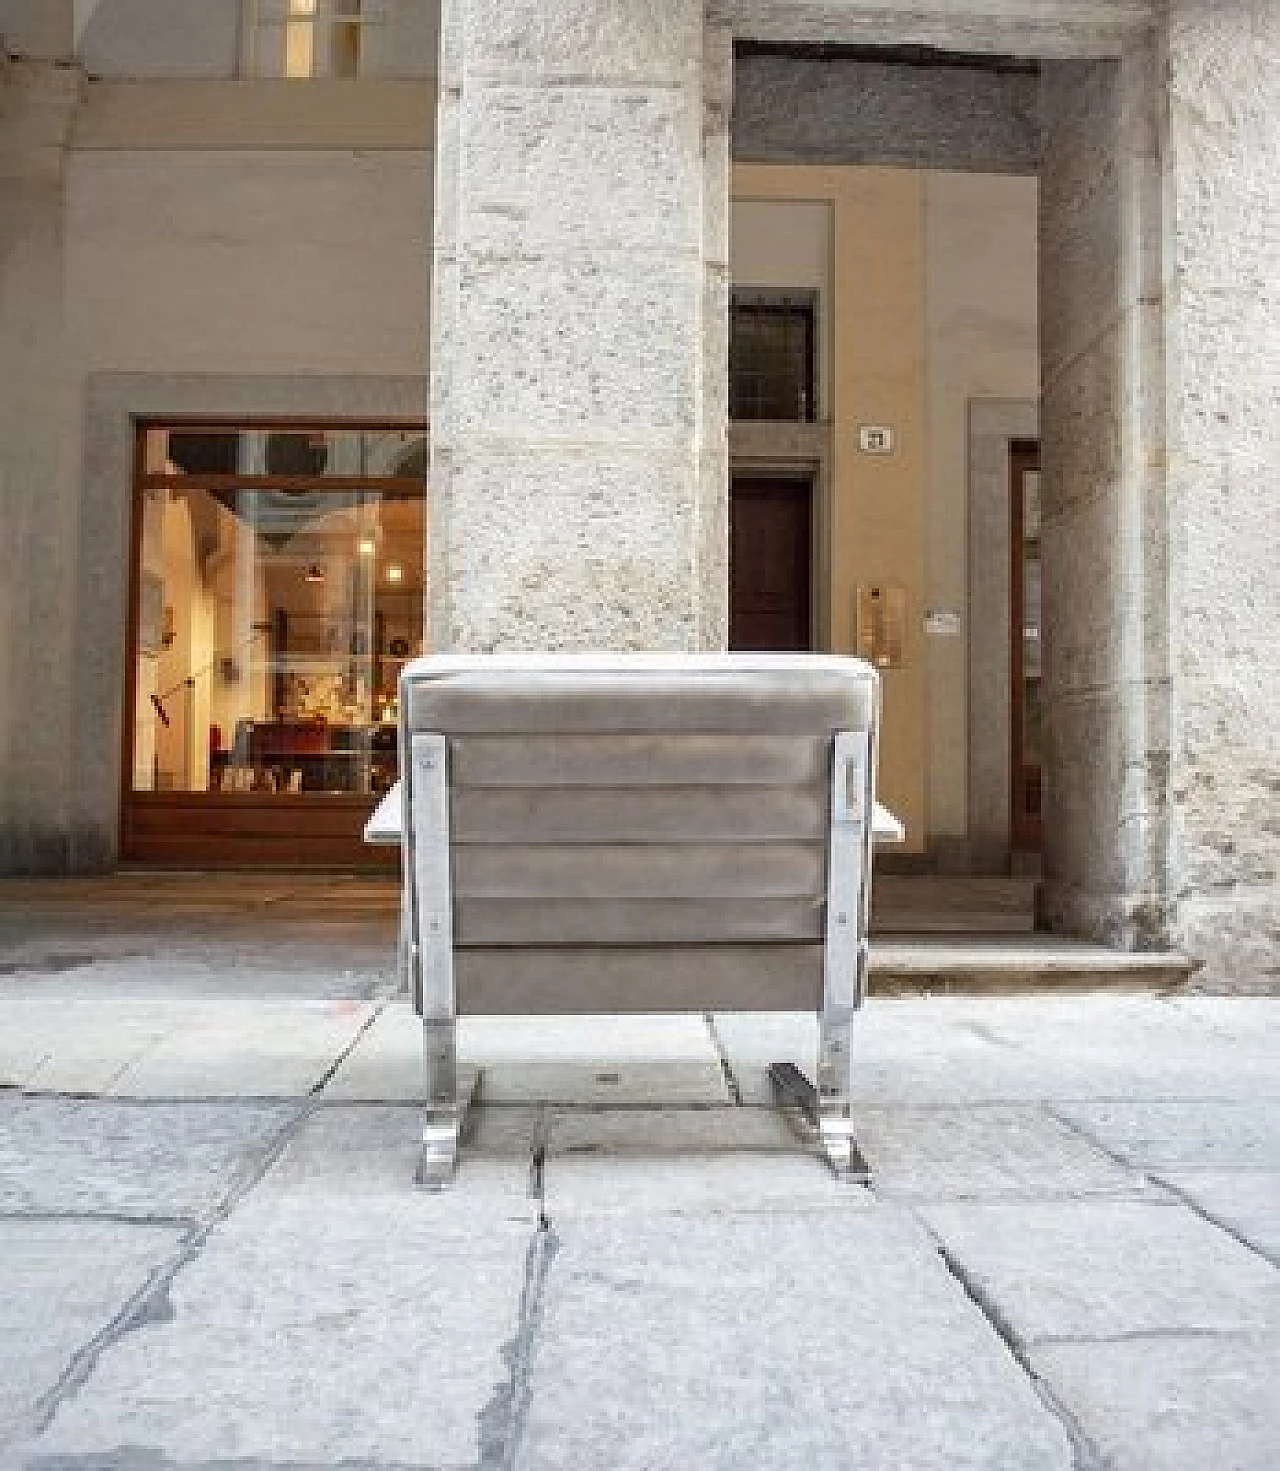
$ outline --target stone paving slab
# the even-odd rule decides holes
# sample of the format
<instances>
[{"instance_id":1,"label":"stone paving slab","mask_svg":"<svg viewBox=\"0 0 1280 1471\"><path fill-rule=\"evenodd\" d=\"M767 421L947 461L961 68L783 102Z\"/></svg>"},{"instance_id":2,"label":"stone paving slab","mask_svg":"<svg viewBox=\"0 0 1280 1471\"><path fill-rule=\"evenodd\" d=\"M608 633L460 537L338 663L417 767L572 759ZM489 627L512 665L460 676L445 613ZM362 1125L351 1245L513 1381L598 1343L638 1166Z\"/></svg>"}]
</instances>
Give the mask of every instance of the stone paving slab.
<instances>
[{"instance_id":1,"label":"stone paving slab","mask_svg":"<svg viewBox=\"0 0 1280 1471\"><path fill-rule=\"evenodd\" d=\"M369 944L348 927L314 920L303 930L263 930L262 921L231 912L220 914L206 910L200 915L205 933L192 936L157 935L155 925L113 939L104 937L97 926L61 921L43 941L31 940L0 958L0 977L7 997L36 1001L47 995L54 980L61 999L87 1001L124 1001L160 997L198 1001L212 997L249 1000L266 996L281 998L369 999L393 991L397 986L394 934L384 943Z\"/></svg>"},{"instance_id":2,"label":"stone paving slab","mask_svg":"<svg viewBox=\"0 0 1280 1471\"><path fill-rule=\"evenodd\" d=\"M440 1467L474 1466L503 1422L511 1396L509 1347L517 1340L531 1232L525 1225L491 1218L467 1227L441 1220L435 1196L334 1198L273 1198L249 1202L210 1236L200 1257L174 1277L166 1321L151 1321L125 1336L102 1357L89 1385L64 1405L48 1431L28 1448L28 1457L79 1457L86 1468L220 1463Z\"/></svg>"},{"instance_id":3,"label":"stone paving slab","mask_svg":"<svg viewBox=\"0 0 1280 1471\"><path fill-rule=\"evenodd\" d=\"M978 1105L960 1110L919 1109L881 1110L859 1109L856 1115L855 1137L872 1173L877 1193L894 1198L919 1199L1112 1195L1150 1191L1143 1174L1122 1167L1038 1106Z\"/></svg>"},{"instance_id":4,"label":"stone paving slab","mask_svg":"<svg viewBox=\"0 0 1280 1471\"><path fill-rule=\"evenodd\" d=\"M1056 1111L1121 1158L1140 1168L1156 1170L1191 1167L1243 1168L1273 1168L1280 1159L1280 1097L1260 1096L1248 1099L1215 1098L1111 1099L1065 1104Z\"/></svg>"},{"instance_id":5,"label":"stone paving slab","mask_svg":"<svg viewBox=\"0 0 1280 1471\"><path fill-rule=\"evenodd\" d=\"M517 1471L558 1471L566 1467L647 1468L689 1466L703 1471L758 1466L774 1471L903 1471L1068 1471L1073 1461L1065 1435L1014 1361L911 1222L883 1208L870 1213L799 1215L637 1216L556 1224Z\"/></svg>"},{"instance_id":6,"label":"stone paving slab","mask_svg":"<svg viewBox=\"0 0 1280 1471\"><path fill-rule=\"evenodd\" d=\"M0 1084L56 1092L105 1093L117 1078L178 1025L176 1008L168 998L159 998L153 1003L133 1001L110 1006L99 999L88 1001L68 1000L60 993L42 1000L14 998L7 983L0 998Z\"/></svg>"},{"instance_id":7,"label":"stone paving slab","mask_svg":"<svg viewBox=\"0 0 1280 1471\"><path fill-rule=\"evenodd\" d=\"M731 1102L717 1053L701 1015L645 1015L634 1017L468 1017L460 1027L459 1056L483 1071L482 1097L491 1103L522 1104L537 1102L593 1108L625 1106L714 1105Z\"/></svg>"},{"instance_id":8,"label":"stone paving slab","mask_svg":"<svg viewBox=\"0 0 1280 1471\"><path fill-rule=\"evenodd\" d=\"M109 1091L123 1097L215 1098L220 1097L299 1097L313 1090L374 1014L373 1005L352 1000L287 1002L265 1001L252 1008L232 1003L202 1008L203 1014L194 1013L118 1076Z\"/></svg>"},{"instance_id":9,"label":"stone paving slab","mask_svg":"<svg viewBox=\"0 0 1280 1471\"><path fill-rule=\"evenodd\" d=\"M1131 1334L1260 1332L1280 1328L1280 1275L1258 1256L1183 1205L1114 1201L919 1204L916 1208L981 1293L1024 1345L1059 1339L1102 1339Z\"/></svg>"},{"instance_id":10,"label":"stone paving slab","mask_svg":"<svg viewBox=\"0 0 1280 1471\"><path fill-rule=\"evenodd\" d=\"M421 1101L423 1094L423 1032L421 1019L415 1015L407 1000L398 998L383 1010L326 1086L326 1098L349 1101ZM463 1022L461 1042L465 1046L468 1026Z\"/></svg>"},{"instance_id":11,"label":"stone paving slab","mask_svg":"<svg viewBox=\"0 0 1280 1471\"><path fill-rule=\"evenodd\" d=\"M458 1052L461 1065L484 1071L483 1097L494 1104L554 1102L596 1107L613 1104L716 1103L729 1101L718 1057L701 1016L575 1017L558 1018L518 1017L462 1017L458 1024ZM422 1028L407 999L397 998L378 1018L325 1089L328 1097L345 1100L418 1101L422 1095Z\"/></svg>"},{"instance_id":12,"label":"stone paving slab","mask_svg":"<svg viewBox=\"0 0 1280 1471\"><path fill-rule=\"evenodd\" d=\"M1103 1098L1196 1096L1253 1100L1280 1094L1274 1049L1244 1047L1193 1022L1171 1003L1146 996L1030 996L870 1000L854 1021L854 1096L857 1106L955 1107L962 1104ZM716 1013L713 1022L745 1102L765 1103L770 1093L765 1071L770 1062L791 1059L808 1072L817 1048L817 1019L799 1012L770 1015Z\"/></svg>"},{"instance_id":13,"label":"stone paving slab","mask_svg":"<svg viewBox=\"0 0 1280 1471\"><path fill-rule=\"evenodd\" d=\"M308 1202L320 1213L330 1201L349 1203L368 1201L381 1210L386 1204L419 1209L424 1220L460 1229L470 1223L480 1232L491 1222L521 1222L531 1227L537 1222L538 1202L531 1190L532 1129L527 1147L503 1151L494 1147L492 1128L484 1148L463 1148L458 1178L452 1188L435 1194L419 1188L415 1176L421 1150L421 1110L404 1106L326 1105L309 1115L256 1190L254 1200Z\"/></svg>"},{"instance_id":14,"label":"stone paving slab","mask_svg":"<svg viewBox=\"0 0 1280 1471\"><path fill-rule=\"evenodd\" d=\"M251 1168L293 1116L291 1107L235 1102L226 1105L141 1103L0 1095L0 1211L12 1213L80 1213L138 1217L199 1217L223 1200L239 1172Z\"/></svg>"},{"instance_id":15,"label":"stone paving slab","mask_svg":"<svg viewBox=\"0 0 1280 1471\"><path fill-rule=\"evenodd\" d=\"M587 1216L698 1212L716 1214L735 1211L870 1210L871 1198L864 1189L835 1177L820 1154L816 1141L795 1131L782 1115L760 1109L723 1107L715 1109L560 1113L552 1110L548 1121L545 1195L547 1212L555 1222Z\"/></svg>"},{"instance_id":16,"label":"stone paving slab","mask_svg":"<svg viewBox=\"0 0 1280 1471\"><path fill-rule=\"evenodd\" d=\"M1280 1268L1280 1171L1190 1170L1161 1171L1160 1178L1187 1196L1213 1220L1220 1222L1275 1265Z\"/></svg>"},{"instance_id":17,"label":"stone paving slab","mask_svg":"<svg viewBox=\"0 0 1280 1471\"><path fill-rule=\"evenodd\" d=\"M1110 1471L1268 1471L1280 1464L1280 1336L1253 1339L1160 1337L1113 1343L1045 1346L1032 1351L1031 1362L1065 1404Z\"/></svg>"},{"instance_id":18,"label":"stone paving slab","mask_svg":"<svg viewBox=\"0 0 1280 1471\"><path fill-rule=\"evenodd\" d=\"M54 1388L76 1351L103 1329L154 1270L177 1250L182 1234L178 1229L115 1222L0 1219L0 1466L12 1467L11 1445L31 1432L37 1402Z\"/></svg>"},{"instance_id":19,"label":"stone paving slab","mask_svg":"<svg viewBox=\"0 0 1280 1471\"><path fill-rule=\"evenodd\" d=\"M218 998L183 999L170 996L81 999L51 997L43 1001L11 997L6 989L0 996L0 1084L43 1092L149 1097L295 1096L309 1091L349 1046L375 1010L372 1004L351 999L282 999L266 995L253 1001Z\"/></svg>"}]
</instances>

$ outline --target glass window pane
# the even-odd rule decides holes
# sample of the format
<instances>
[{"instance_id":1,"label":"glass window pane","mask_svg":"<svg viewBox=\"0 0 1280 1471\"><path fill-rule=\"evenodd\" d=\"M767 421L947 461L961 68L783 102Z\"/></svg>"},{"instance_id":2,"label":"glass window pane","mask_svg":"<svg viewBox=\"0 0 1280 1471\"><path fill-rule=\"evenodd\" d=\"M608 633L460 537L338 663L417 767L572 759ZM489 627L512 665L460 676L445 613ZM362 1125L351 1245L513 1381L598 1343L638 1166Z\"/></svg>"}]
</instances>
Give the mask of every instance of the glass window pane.
<instances>
[{"instance_id":1,"label":"glass window pane","mask_svg":"<svg viewBox=\"0 0 1280 1471\"><path fill-rule=\"evenodd\" d=\"M286 28L285 61L285 77L294 79L311 77L314 72L315 35L313 22L309 21L291 21Z\"/></svg>"},{"instance_id":2,"label":"glass window pane","mask_svg":"<svg viewBox=\"0 0 1280 1471\"><path fill-rule=\"evenodd\" d=\"M194 486L146 490L141 511L133 786L136 791L378 794L394 780L396 759L396 685L402 663L422 651L425 524L421 496L385 494L373 488L340 492L237 489L212 491Z\"/></svg>"},{"instance_id":3,"label":"glass window pane","mask_svg":"<svg viewBox=\"0 0 1280 1471\"><path fill-rule=\"evenodd\" d=\"M425 481L428 455L426 437L420 429L339 430L335 429L153 429L147 430L145 468L148 473L181 476L237 475L243 477L382 479L391 478Z\"/></svg>"}]
</instances>

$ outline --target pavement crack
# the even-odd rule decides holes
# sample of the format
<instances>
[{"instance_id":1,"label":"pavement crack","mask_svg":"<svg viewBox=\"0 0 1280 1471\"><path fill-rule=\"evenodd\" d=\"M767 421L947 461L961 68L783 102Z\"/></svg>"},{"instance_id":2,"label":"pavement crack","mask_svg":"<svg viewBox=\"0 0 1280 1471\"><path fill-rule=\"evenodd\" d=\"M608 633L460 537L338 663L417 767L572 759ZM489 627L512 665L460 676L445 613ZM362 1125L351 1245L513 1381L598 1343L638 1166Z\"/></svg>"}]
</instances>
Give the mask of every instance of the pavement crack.
<instances>
[{"instance_id":1,"label":"pavement crack","mask_svg":"<svg viewBox=\"0 0 1280 1471\"><path fill-rule=\"evenodd\" d=\"M720 1069L730 1096L735 1106L743 1106L743 1097L740 1084L733 1070L725 1045L716 1025L714 1015L709 1011L702 1014L710 1039L718 1058Z\"/></svg>"},{"instance_id":2,"label":"pavement crack","mask_svg":"<svg viewBox=\"0 0 1280 1471\"><path fill-rule=\"evenodd\" d=\"M266 1176L320 1105L315 1099L305 1102L279 1130L235 1172L223 1196L190 1227L173 1255L150 1272L141 1286L129 1297L111 1319L72 1355L56 1382L37 1401L33 1412L34 1434L41 1435L49 1428L62 1405L76 1396L91 1379L104 1355L127 1335L150 1324L169 1321L173 1316L171 1289L177 1275L201 1256L213 1231L230 1217L239 1204Z\"/></svg>"},{"instance_id":3,"label":"pavement crack","mask_svg":"<svg viewBox=\"0 0 1280 1471\"><path fill-rule=\"evenodd\" d=\"M1088 1437L1073 1414L1047 1381L1036 1371L1010 1323L984 1288L937 1234L924 1224L947 1271L995 1332L1048 1412L1058 1421L1071 1447L1074 1471L1106 1471L1107 1463L1103 1455Z\"/></svg>"},{"instance_id":4,"label":"pavement crack","mask_svg":"<svg viewBox=\"0 0 1280 1471\"><path fill-rule=\"evenodd\" d=\"M1109 1146L1078 1121L1052 1108L1045 1110L1054 1119L1114 1162L1141 1179L1153 1182L1174 1198L1174 1203L1185 1207L1211 1227L1221 1231L1253 1255L1257 1256L1274 1268L1280 1269L1280 1256L1261 1247L1228 1221L1207 1208L1193 1195L1170 1178L1166 1167L1149 1168L1139 1165Z\"/></svg>"},{"instance_id":5,"label":"pavement crack","mask_svg":"<svg viewBox=\"0 0 1280 1471\"><path fill-rule=\"evenodd\" d=\"M502 1349L508 1372L478 1416L479 1460L476 1471L512 1471L521 1442L532 1396L532 1374L543 1318L550 1269L560 1246L558 1238L546 1214L540 1209L538 1224L526 1254L516 1335Z\"/></svg>"},{"instance_id":6,"label":"pavement crack","mask_svg":"<svg viewBox=\"0 0 1280 1471\"><path fill-rule=\"evenodd\" d=\"M1257 1256L1274 1268L1280 1270L1280 1255L1264 1249L1228 1221L1207 1208L1193 1195L1163 1174L1152 1172L1149 1177L1176 1198L1178 1202L1208 1224L1224 1233L1252 1254Z\"/></svg>"},{"instance_id":7,"label":"pavement crack","mask_svg":"<svg viewBox=\"0 0 1280 1471\"><path fill-rule=\"evenodd\" d=\"M392 998L388 996L375 1005L370 1014L360 1026L351 1039L313 1085L309 1091L312 1096L320 1095L343 1065L364 1039L389 1006Z\"/></svg>"}]
</instances>

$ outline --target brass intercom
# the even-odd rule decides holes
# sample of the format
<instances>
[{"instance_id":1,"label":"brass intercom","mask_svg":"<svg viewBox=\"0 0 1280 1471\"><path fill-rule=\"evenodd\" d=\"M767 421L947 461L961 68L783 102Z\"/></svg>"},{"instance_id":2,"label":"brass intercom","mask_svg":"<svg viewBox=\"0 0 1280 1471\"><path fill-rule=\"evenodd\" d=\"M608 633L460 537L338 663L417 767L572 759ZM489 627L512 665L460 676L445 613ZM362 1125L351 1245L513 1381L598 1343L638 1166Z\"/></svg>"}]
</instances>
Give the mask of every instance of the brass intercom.
<instances>
[{"instance_id":1,"label":"brass intercom","mask_svg":"<svg viewBox=\"0 0 1280 1471\"><path fill-rule=\"evenodd\" d=\"M906 608L906 594L903 586L877 583L859 585L856 596L856 649L859 656L881 670L903 667Z\"/></svg>"}]
</instances>

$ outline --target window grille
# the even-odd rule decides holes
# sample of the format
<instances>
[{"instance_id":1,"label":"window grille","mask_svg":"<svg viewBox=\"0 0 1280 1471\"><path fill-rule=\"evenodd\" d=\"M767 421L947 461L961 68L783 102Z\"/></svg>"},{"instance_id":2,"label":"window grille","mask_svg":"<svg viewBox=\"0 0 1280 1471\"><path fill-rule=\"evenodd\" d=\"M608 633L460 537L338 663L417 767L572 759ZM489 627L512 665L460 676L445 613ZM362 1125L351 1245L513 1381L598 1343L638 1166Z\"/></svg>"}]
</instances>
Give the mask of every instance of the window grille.
<instances>
[{"instance_id":1,"label":"window grille","mask_svg":"<svg viewBox=\"0 0 1280 1471\"><path fill-rule=\"evenodd\" d=\"M730 382L730 414L732 419L812 422L817 418L815 349L816 339L816 302L811 294L734 293L731 306L729 362Z\"/></svg>"}]
</instances>

